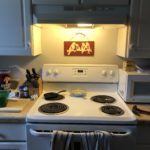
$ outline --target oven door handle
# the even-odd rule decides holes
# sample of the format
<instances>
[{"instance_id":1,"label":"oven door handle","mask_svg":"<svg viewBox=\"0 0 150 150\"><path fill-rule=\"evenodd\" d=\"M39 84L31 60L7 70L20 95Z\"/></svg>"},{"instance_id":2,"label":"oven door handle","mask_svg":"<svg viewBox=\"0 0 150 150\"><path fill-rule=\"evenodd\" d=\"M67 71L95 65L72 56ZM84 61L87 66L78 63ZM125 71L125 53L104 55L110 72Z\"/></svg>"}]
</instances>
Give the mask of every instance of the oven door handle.
<instances>
[{"instance_id":1,"label":"oven door handle","mask_svg":"<svg viewBox=\"0 0 150 150\"><path fill-rule=\"evenodd\" d=\"M34 136L38 137L43 136L41 137L46 136L52 136L52 132L47 132L43 131L45 132L34 130L35 129L30 129L30 133Z\"/></svg>"},{"instance_id":2,"label":"oven door handle","mask_svg":"<svg viewBox=\"0 0 150 150\"><path fill-rule=\"evenodd\" d=\"M30 129L30 133L34 136L38 137L43 136L52 136L53 132L52 134L52 131L44 131L44 132L41 130L37 131L39 130ZM112 135L116 137L123 137L130 136L132 134L131 131L126 131L124 132L111 132L111 136ZM77 134L77 133L76 132L76 134Z\"/></svg>"},{"instance_id":3,"label":"oven door handle","mask_svg":"<svg viewBox=\"0 0 150 150\"><path fill-rule=\"evenodd\" d=\"M123 132L111 132L112 135L116 137L124 137L129 136L133 133L130 131L127 131Z\"/></svg>"}]
</instances>

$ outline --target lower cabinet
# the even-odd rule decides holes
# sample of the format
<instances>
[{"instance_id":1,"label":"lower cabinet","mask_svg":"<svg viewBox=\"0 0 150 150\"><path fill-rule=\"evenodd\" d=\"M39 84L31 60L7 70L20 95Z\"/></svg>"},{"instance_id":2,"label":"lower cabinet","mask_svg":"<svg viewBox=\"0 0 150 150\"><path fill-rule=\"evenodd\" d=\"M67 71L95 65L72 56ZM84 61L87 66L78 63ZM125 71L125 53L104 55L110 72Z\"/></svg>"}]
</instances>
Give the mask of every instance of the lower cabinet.
<instances>
[{"instance_id":1,"label":"lower cabinet","mask_svg":"<svg viewBox=\"0 0 150 150\"><path fill-rule=\"evenodd\" d=\"M150 150L150 145L137 145L136 150Z\"/></svg>"},{"instance_id":2,"label":"lower cabinet","mask_svg":"<svg viewBox=\"0 0 150 150\"><path fill-rule=\"evenodd\" d=\"M0 126L0 150L27 150L26 135L26 125L24 124L20 124L8 123L10 124L1 123Z\"/></svg>"},{"instance_id":3,"label":"lower cabinet","mask_svg":"<svg viewBox=\"0 0 150 150\"><path fill-rule=\"evenodd\" d=\"M26 142L0 142L0 150L27 150Z\"/></svg>"},{"instance_id":4,"label":"lower cabinet","mask_svg":"<svg viewBox=\"0 0 150 150\"><path fill-rule=\"evenodd\" d=\"M149 125L147 124L143 125L138 125L137 128L137 139L136 150L150 150L150 123Z\"/></svg>"}]
</instances>

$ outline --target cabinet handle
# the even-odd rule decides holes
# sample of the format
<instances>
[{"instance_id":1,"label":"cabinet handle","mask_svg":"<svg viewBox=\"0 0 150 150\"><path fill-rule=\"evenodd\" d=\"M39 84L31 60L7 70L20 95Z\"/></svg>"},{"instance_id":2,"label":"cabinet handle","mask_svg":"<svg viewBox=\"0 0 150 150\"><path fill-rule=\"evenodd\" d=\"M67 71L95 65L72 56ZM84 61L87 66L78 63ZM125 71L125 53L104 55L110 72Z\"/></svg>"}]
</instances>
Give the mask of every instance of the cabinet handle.
<instances>
[{"instance_id":1,"label":"cabinet handle","mask_svg":"<svg viewBox=\"0 0 150 150\"><path fill-rule=\"evenodd\" d=\"M121 133L117 132L112 132L111 134L116 137L123 137L130 136L132 134L131 131L127 131L125 132L119 132Z\"/></svg>"},{"instance_id":2,"label":"cabinet handle","mask_svg":"<svg viewBox=\"0 0 150 150\"><path fill-rule=\"evenodd\" d=\"M38 137L45 136L52 136L52 132L50 131L51 132L46 131L48 132L43 131L42 133L42 131L38 131L33 129L30 129L30 133L34 136Z\"/></svg>"},{"instance_id":3,"label":"cabinet handle","mask_svg":"<svg viewBox=\"0 0 150 150\"><path fill-rule=\"evenodd\" d=\"M0 140L6 140L6 137L4 135L0 134Z\"/></svg>"},{"instance_id":4,"label":"cabinet handle","mask_svg":"<svg viewBox=\"0 0 150 150\"><path fill-rule=\"evenodd\" d=\"M79 4L83 4L84 2L84 0L78 0Z\"/></svg>"},{"instance_id":5,"label":"cabinet handle","mask_svg":"<svg viewBox=\"0 0 150 150\"><path fill-rule=\"evenodd\" d=\"M32 135L37 137L46 136L50 136L51 137L53 133L53 131L51 130L47 131L49 130L43 131L45 130L41 131L43 130L38 130L30 129L31 136ZM110 132L113 136L118 137L123 137L130 136L132 134L131 131L126 131L122 132ZM78 132L80 133L77 132L73 133L77 135L82 133Z\"/></svg>"},{"instance_id":6,"label":"cabinet handle","mask_svg":"<svg viewBox=\"0 0 150 150\"><path fill-rule=\"evenodd\" d=\"M27 47L30 48L31 48L31 42L27 42Z\"/></svg>"},{"instance_id":7,"label":"cabinet handle","mask_svg":"<svg viewBox=\"0 0 150 150\"><path fill-rule=\"evenodd\" d=\"M129 47L130 50L135 50L135 44L130 44Z\"/></svg>"}]
</instances>

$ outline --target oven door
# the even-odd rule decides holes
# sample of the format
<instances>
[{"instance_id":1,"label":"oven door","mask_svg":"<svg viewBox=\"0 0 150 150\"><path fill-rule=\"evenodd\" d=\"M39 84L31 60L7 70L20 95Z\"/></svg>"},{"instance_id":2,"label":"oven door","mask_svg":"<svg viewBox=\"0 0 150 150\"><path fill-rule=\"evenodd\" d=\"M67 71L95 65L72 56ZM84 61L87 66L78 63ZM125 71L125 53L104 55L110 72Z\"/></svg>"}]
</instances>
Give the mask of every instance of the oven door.
<instances>
[{"instance_id":1,"label":"oven door","mask_svg":"<svg viewBox=\"0 0 150 150\"><path fill-rule=\"evenodd\" d=\"M32 149L41 150L50 150L52 134L53 130L56 130L71 131L76 133L85 132L98 130L111 132L112 136L111 137L110 145L111 149L109 150L120 150L120 146L122 150L134 150L135 142L135 127L133 126L123 126L97 125L86 125L80 124L82 125L76 124L52 124L28 124L27 127L27 135L29 142L27 142L28 144L27 143L28 150L34 150ZM77 139L76 143L75 141L73 146L71 143L71 149L69 150L82 150L82 148L79 148L79 145L81 145L81 141Z\"/></svg>"}]
</instances>

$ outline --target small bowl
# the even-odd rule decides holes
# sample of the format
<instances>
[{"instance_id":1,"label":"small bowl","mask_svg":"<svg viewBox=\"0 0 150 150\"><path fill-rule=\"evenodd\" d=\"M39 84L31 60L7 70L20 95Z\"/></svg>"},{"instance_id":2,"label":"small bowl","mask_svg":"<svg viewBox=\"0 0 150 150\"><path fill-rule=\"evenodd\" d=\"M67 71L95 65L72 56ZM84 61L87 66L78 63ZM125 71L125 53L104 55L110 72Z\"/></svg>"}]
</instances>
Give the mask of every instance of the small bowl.
<instances>
[{"instance_id":1,"label":"small bowl","mask_svg":"<svg viewBox=\"0 0 150 150\"><path fill-rule=\"evenodd\" d=\"M8 99L7 99L9 95L9 91L0 91L0 107L5 107L7 105Z\"/></svg>"},{"instance_id":2,"label":"small bowl","mask_svg":"<svg viewBox=\"0 0 150 150\"><path fill-rule=\"evenodd\" d=\"M72 91L71 89L70 95L73 97L85 97L86 95L86 90L82 89L73 89Z\"/></svg>"}]
</instances>

